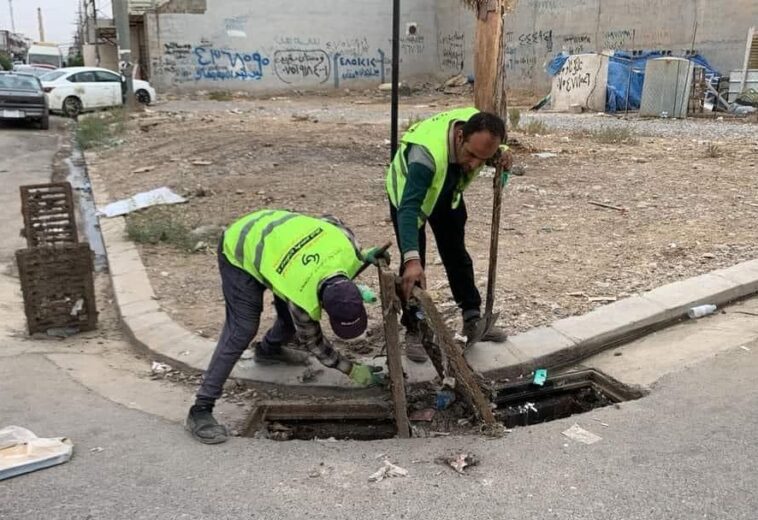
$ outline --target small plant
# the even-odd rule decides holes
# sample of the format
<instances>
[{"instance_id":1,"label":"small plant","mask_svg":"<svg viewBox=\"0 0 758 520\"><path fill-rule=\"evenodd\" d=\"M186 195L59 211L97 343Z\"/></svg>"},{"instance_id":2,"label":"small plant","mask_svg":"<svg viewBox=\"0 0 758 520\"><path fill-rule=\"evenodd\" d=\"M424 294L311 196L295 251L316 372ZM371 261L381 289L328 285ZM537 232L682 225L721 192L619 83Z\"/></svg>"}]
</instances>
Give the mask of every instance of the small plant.
<instances>
[{"instance_id":1,"label":"small plant","mask_svg":"<svg viewBox=\"0 0 758 520\"><path fill-rule=\"evenodd\" d=\"M163 242L184 250L192 250L196 243L190 232L189 228L181 221L174 208L153 207L140 212L128 215L126 221L126 228L129 238L135 242L145 244L157 244Z\"/></svg>"},{"instance_id":2,"label":"small plant","mask_svg":"<svg viewBox=\"0 0 758 520\"><path fill-rule=\"evenodd\" d=\"M228 91L213 91L208 94L209 99L216 101L231 101L233 98L232 93Z\"/></svg>"},{"instance_id":3,"label":"small plant","mask_svg":"<svg viewBox=\"0 0 758 520\"><path fill-rule=\"evenodd\" d=\"M707 144L705 151L706 158L717 158L723 155L721 148L715 143L711 142Z\"/></svg>"},{"instance_id":4,"label":"small plant","mask_svg":"<svg viewBox=\"0 0 758 520\"><path fill-rule=\"evenodd\" d=\"M403 132L407 131L413 126L423 120L422 116L416 115L411 115L404 126L402 130Z\"/></svg>"},{"instance_id":5,"label":"small plant","mask_svg":"<svg viewBox=\"0 0 758 520\"><path fill-rule=\"evenodd\" d=\"M549 134L550 130L547 124L540 120L534 119L530 119L526 124L523 129L526 134L533 135L544 135Z\"/></svg>"},{"instance_id":6,"label":"small plant","mask_svg":"<svg viewBox=\"0 0 758 520\"><path fill-rule=\"evenodd\" d=\"M123 109L119 108L104 112L93 114L79 119L76 129L76 138L77 142L82 149L88 149L111 143L117 135L123 134L125 130L125 113Z\"/></svg>"},{"instance_id":7,"label":"small plant","mask_svg":"<svg viewBox=\"0 0 758 520\"><path fill-rule=\"evenodd\" d=\"M515 130L519 128L521 117L521 113L520 109L516 108L509 108L508 111L508 118L511 129Z\"/></svg>"},{"instance_id":8,"label":"small plant","mask_svg":"<svg viewBox=\"0 0 758 520\"><path fill-rule=\"evenodd\" d=\"M590 138L600 143L609 144L637 144L638 140L633 132L628 127L613 127L605 126L597 130L592 130L588 132Z\"/></svg>"}]
</instances>

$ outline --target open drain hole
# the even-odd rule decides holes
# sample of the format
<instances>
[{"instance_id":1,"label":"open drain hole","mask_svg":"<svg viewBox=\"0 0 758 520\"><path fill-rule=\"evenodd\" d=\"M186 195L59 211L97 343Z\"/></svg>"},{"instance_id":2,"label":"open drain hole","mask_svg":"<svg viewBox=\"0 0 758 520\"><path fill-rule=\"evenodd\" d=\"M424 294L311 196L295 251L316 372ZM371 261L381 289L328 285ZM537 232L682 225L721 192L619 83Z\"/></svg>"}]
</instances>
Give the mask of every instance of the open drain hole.
<instances>
[{"instance_id":1,"label":"open drain hole","mask_svg":"<svg viewBox=\"0 0 758 520\"><path fill-rule=\"evenodd\" d=\"M537 424L567 417L625 401L637 399L643 396L642 392L627 386L598 371L590 369L563 373L550 377L541 387L529 382L512 383L499 388L492 400L497 406L495 412L496 418L508 428Z\"/></svg>"},{"instance_id":2,"label":"open drain hole","mask_svg":"<svg viewBox=\"0 0 758 520\"><path fill-rule=\"evenodd\" d=\"M308 440L333 438L339 440L375 440L392 438L396 434L391 405L383 401L359 401L355 400L314 402L305 401L270 401L261 403L253 409L242 430L242 436L253 437L261 434L273 440ZM553 375L541 387L526 381L499 386L491 399L497 406L495 413L498 420L507 428L532 425L587 412L591 410L642 397L642 392L627 386L598 371L589 369ZM475 427L465 430L454 426L468 413L461 404L436 413L433 423L418 424L419 428L435 432L462 434L478 431Z\"/></svg>"}]
</instances>

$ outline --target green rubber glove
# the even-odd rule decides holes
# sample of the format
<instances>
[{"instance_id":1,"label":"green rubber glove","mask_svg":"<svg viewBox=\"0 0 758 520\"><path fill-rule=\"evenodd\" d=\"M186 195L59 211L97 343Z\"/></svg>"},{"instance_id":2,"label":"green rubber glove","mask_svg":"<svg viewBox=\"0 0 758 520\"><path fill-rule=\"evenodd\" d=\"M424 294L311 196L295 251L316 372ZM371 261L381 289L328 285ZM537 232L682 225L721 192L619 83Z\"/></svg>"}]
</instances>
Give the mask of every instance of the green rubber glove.
<instances>
[{"instance_id":1,"label":"green rubber glove","mask_svg":"<svg viewBox=\"0 0 758 520\"><path fill-rule=\"evenodd\" d=\"M503 188L507 185L510 175L510 171L507 171L503 170L501 176L501 187L503 187Z\"/></svg>"},{"instance_id":2,"label":"green rubber glove","mask_svg":"<svg viewBox=\"0 0 758 520\"><path fill-rule=\"evenodd\" d=\"M390 262L390 255L388 251L382 251L382 248L378 247L373 247L363 252L363 257L366 262L374 265L378 265L380 259L384 259L389 266Z\"/></svg>"},{"instance_id":3,"label":"green rubber glove","mask_svg":"<svg viewBox=\"0 0 758 520\"><path fill-rule=\"evenodd\" d=\"M352 368L348 376L355 385L367 387L380 385L382 381L377 373L382 371L381 367L376 367L355 363Z\"/></svg>"}]
</instances>

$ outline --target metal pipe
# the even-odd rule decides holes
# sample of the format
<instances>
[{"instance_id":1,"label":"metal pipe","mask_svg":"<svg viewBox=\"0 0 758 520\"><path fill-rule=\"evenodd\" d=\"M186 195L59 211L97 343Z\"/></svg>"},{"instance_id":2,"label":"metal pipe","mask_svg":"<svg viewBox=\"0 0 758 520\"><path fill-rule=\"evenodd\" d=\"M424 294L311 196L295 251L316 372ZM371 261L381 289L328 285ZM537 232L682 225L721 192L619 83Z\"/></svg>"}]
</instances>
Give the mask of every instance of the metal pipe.
<instances>
[{"instance_id":1,"label":"metal pipe","mask_svg":"<svg viewBox=\"0 0 758 520\"><path fill-rule=\"evenodd\" d=\"M398 147L398 115L399 93L399 80L400 18L400 0L393 0L392 27L392 80L391 103L391 153L390 162L394 159L395 154Z\"/></svg>"}]
</instances>

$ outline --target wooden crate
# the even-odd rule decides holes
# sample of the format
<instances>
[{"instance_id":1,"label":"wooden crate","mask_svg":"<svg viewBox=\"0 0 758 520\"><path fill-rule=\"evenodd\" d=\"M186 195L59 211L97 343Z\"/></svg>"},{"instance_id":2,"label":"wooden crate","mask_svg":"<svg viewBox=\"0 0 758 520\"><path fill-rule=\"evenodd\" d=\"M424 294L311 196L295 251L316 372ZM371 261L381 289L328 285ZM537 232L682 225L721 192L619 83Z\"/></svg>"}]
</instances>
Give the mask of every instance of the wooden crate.
<instances>
[{"instance_id":1,"label":"wooden crate","mask_svg":"<svg viewBox=\"0 0 758 520\"><path fill-rule=\"evenodd\" d=\"M29 333L44 332L51 328L70 327L76 328L80 331L92 330L96 328L97 314L93 280L93 255L87 242L54 246L28 248L16 251L16 256L23 295Z\"/></svg>"}]
</instances>

